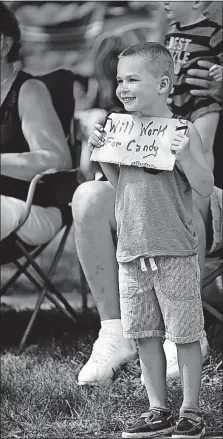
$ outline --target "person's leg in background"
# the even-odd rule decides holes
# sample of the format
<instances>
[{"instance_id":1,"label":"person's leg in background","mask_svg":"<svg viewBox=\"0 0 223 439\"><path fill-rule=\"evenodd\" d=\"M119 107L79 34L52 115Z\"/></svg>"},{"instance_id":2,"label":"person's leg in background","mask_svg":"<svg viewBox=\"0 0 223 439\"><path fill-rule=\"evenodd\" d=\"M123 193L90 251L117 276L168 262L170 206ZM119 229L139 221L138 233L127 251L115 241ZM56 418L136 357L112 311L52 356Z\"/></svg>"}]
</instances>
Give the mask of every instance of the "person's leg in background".
<instances>
[{"instance_id":1,"label":"person's leg in background","mask_svg":"<svg viewBox=\"0 0 223 439\"><path fill-rule=\"evenodd\" d=\"M60 210L55 207L45 207L33 205L31 208L30 213L26 221L17 232L18 236L27 244L32 245L41 245L53 239L56 234L60 229L62 225L62 218ZM14 198L2 195L0 196L1 216L1 232L0 236L2 240L11 234L18 226L21 220L25 210L25 202Z\"/></svg>"},{"instance_id":2,"label":"person's leg in background","mask_svg":"<svg viewBox=\"0 0 223 439\"><path fill-rule=\"evenodd\" d=\"M96 382L101 382L111 378L114 372L119 366L135 356L136 352L136 348L134 342L127 340L123 338L120 316L119 294L118 281L118 268L115 255L116 250L113 235L116 231L115 210L115 191L109 182L97 181L90 181L82 184L75 192L72 203L72 207L75 229L75 236L77 251L87 281L97 306L101 322L101 329L97 340L94 345L91 357L81 371L78 378L79 384L92 384Z\"/></svg>"},{"instance_id":3,"label":"person's leg in background","mask_svg":"<svg viewBox=\"0 0 223 439\"><path fill-rule=\"evenodd\" d=\"M20 221L24 210L23 202L22 202L11 197L6 197L8 196L1 195L0 198L0 210L1 216L0 214L1 219L0 224L0 240L2 240L6 238L16 229L19 224Z\"/></svg>"},{"instance_id":4,"label":"person's leg in background","mask_svg":"<svg viewBox=\"0 0 223 439\"><path fill-rule=\"evenodd\" d=\"M51 241L56 235L63 225L61 211L56 207L45 207L34 205L31 208L30 213L25 223L21 227L18 231L17 234L24 242L30 245L41 245Z\"/></svg>"}]
</instances>

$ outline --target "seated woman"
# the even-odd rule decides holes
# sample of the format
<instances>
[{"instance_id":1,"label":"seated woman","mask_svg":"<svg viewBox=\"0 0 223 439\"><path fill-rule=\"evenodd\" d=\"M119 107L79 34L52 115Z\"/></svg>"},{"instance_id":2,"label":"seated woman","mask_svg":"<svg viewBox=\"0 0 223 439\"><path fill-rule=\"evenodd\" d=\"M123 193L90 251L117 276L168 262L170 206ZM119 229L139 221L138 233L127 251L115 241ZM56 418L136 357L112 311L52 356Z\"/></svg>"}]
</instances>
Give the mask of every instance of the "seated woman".
<instances>
[{"instance_id":1,"label":"seated woman","mask_svg":"<svg viewBox=\"0 0 223 439\"><path fill-rule=\"evenodd\" d=\"M101 328L99 336L94 345L92 355L81 371L78 378L79 384L94 384L112 377L115 370L122 364L126 362L135 355L136 349L132 341L123 338L120 316L119 300L118 277L116 258L115 238L116 232L115 207L115 190L108 181L89 181L82 184L74 194L72 206L75 226L75 236L78 255L88 283L96 303L101 321ZM221 102L222 96L222 84L210 80L207 73L211 65L208 61L199 61L201 69L190 71L187 81L194 86L194 90L190 90L192 94L212 96ZM173 377L178 375L176 352L175 346L172 342L164 343L167 360L167 372L169 376ZM201 268L205 258L206 248L206 232L204 223L201 216L197 211L195 217L195 222L199 239ZM205 337L201 343L203 358L207 355L208 347ZM86 174L91 175L92 163L88 163L88 172L85 164ZM209 212L211 205L211 200L209 200ZM217 195L215 190L213 196Z\"/></svg>"},{"instance_id":2,"label":"seated woman","mask_svg":"<svg viewBox=\"0 0 223 439\"><path fill-rule=\"evenodd\" d=\"M0 144L1 164L0 186L1 228L0 232L1 240L7 237L18 226L24 211L26 195L30 182L35 175L52 168L57 169L72 168L72 163L70 153L61 124L54 109L50 95L45 85L19 69L18 64L20 44L20 29L16 18L3 2L0 2L1 74L1 83L0 130L1 140ZM39 185L30 214L27 220L17 233L25 243L32 245L42 244L51 240L62 226L62 217L60 209L49 203L45 191Z\"/></svg>"}]
</instances>

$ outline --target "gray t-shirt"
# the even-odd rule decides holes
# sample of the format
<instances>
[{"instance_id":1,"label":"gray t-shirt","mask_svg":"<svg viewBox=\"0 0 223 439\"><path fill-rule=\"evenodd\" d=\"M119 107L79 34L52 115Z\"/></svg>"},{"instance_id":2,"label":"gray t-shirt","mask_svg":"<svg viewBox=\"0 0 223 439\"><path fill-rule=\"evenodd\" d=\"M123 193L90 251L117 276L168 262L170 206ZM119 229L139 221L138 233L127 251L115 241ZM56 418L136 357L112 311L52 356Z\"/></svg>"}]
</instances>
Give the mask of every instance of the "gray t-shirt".
<instances>
[{"instance_id":1,"label":"gray t-shirt","mask_svg":"<svg viewBox=\"0 0 223 439\"><path fill-rule=\"evenodd\" d=\"M128 262L139 257L172 256L184 256L196 254L198 251L198 244L197 237L192 219L193 215L192 190L186 177L175 164L173 171L166 171L156 174L150 173L148 169L130 166L121 166L116 196L115 215L116 213L118 242L117 249L117 258L118 262Z\"/></svg>"}]
</instances>

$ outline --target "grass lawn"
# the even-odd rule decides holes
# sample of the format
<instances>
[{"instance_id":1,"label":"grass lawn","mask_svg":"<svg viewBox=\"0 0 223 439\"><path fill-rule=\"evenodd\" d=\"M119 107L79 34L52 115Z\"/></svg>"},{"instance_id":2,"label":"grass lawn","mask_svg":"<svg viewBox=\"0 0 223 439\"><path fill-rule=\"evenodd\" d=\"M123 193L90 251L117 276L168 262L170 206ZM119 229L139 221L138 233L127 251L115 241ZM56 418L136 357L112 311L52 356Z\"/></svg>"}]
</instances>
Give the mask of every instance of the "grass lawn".
<instances>
[{"instance_id":1,"label":"grass lawn","mask_svg":"<svg viewBox=\"0 0 223 439\"><path fill-rule=\"evenodd\" d=\"M18 352L16 345L28 317L28 312L17 312L13 311L2 312L1 325L2 341L1 366L1 438L103 438L120 437L123 426L131 422L142 412L147 410L148 404L145 390L140 383L140 372L138 358L122 368L116 374L110 388L90 388L77 386L77 374L90 355L92 345L97 336L99 322L97 314L91 312L85 315L80 315L78 328L76 328L54 311L41 312L28 344L22 353ZM207 331L211 349L211 358L203 368L201 399L201 406L203 411L208 432L215 431L222 431L222 397L221 326L212 321ZM177 414L182 398L182 394L179 382L172 380L169 384L169 403Z\"/></svg>"}]
</instances>

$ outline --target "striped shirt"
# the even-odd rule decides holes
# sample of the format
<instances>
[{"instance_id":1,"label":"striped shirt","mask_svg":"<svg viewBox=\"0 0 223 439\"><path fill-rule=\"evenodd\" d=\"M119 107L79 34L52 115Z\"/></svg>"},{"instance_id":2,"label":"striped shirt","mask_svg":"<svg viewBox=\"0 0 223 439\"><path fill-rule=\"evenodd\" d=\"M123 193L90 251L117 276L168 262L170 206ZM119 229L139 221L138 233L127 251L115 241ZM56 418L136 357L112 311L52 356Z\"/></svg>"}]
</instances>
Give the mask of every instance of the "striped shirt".
<instances>
[{"instance_id":1,"label":"striped shirt","mask_svg":"<svg viewBox=\"0 0 223 439\"><path fill-rule=\"evenodd\" d=\"M195 87L186 83L187 71L192 68L200 68L197 64L198 60L208 60L217 64L222 64L222 58L223 47L222 38L222 29L219 24L206 18L198 23L186 26L182 26L176 22L171 25L165 39L165 45L172 55L174 62L174 74L175 72L173 102L170 109L176 114L180 114L187 119L191 120L192 122L202 115L212 111L219 111L219 104L213 99L209 97L195 97L190 94L190 89Z\"/></svg>"}]
</instances>

